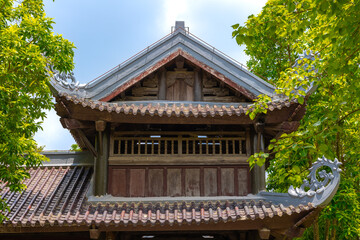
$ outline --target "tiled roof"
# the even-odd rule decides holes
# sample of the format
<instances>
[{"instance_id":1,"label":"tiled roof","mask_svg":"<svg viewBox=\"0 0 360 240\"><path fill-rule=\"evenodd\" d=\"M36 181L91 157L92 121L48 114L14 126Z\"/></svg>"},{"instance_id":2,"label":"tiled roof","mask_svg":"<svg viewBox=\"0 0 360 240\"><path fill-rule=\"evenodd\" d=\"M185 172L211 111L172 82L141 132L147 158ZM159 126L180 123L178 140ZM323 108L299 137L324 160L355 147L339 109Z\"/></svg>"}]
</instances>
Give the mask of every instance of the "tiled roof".
<instances>
[{"instance_id":1,"label":"tiled roof","mask_svg":"<svg viewBox=\"0 0 360 240\"><path fill-rule=\"evenodd\" d=\"M238 103L222 103L200 102L193 103L189 102L171 102L165 101L153 103L149 102L136 101L130 102L126 101L120 102L104 102L81 98L62 92L59 95L74 103L82 105L83 107L87 107L101 111L105 111L112 112L136 115L141 114L142 116L147 115L154 116L154 115L171 117L172 116L178 117L183 116L187 117L192 116L196 117L200 116L204 117L211 116L211 117L228 115L226 116L237 116L244 115L249 110L251 111L252 103L246 103L242 104ZM284 100L275 101L268 104L268 110L273 111L276 109L280 109L291 106L291 102Z\"/></svg>"},{"instance_id":2,"label":"tiled roof","mask_svg":"<svg viewBox=\"0 0 360 240\"><path fill-rule=\"evenodd\" d=\"M55 95L59 92L65 91L72 95L89 98L95 100L106 99L118 89L126 88L131 86L148 75L156 71L163 66L177 57L181 56L190 61L195 65L213 75L217 78L229 84L235 89L244 89L248 96L252 99L261 94L267 95L271 97L275 95L275 87L263 80L246 69L227 56L206 45L195 36L181 31L176 31L155 44L146 48L146 50L135 56L125 63L121 64L104 74L96 80L85 85L74 84L73 81L68 82L69 79L74 80L73 75L70 79L54 78L51 82Z\"/></svg>"},{"instance_id":3,"label":"tiled roof","mask_svg":"<svg viewBox=\"0 0 360 240\"><path fill-rule=\"evenodd\" d=\"M149 202L126 202L100 203L92 204L85 199L90 183L92 172L91 167L42 167L29 170L31 177L24 182L28 187L26 191L19 193L10 192L8 188L3 188L1 196L9 205L10 211L5 213L8 219L4 221L4 226L16 227L55 226L79 226L83 225L90 226L94 224L98 226L138 224L144 226L157 224L164 225L202 223L214 222L241 221L270 218L277 216L287 216L297 213L308 212L315 208L312 204L293 206L287 206L260 200L248 200L236 201L174 201L170 203L165 201Z\"/></svg>"},{"instance_id":4,"label":"tiled roof","mask_svg":"<svg viewBox=\"0 0 360 240\"><path fill-rule=\"evenodd\" d=\"M5 212L5 216L9 219L4 223L23 226L28 225L43 224L46 222L53 221L61 222L71 216L77 216L81 210L90 181L91 173L91 168L87 167L69 167L65 168L61 167L57 168L53 167L41 167L43 168L31 169L29 171L31 177L24 182L27 187L26 191L20 193L16 192L10 192L8 188L3 188L1 194L1 199L5 198L10 210Z\"/></svg>"}]
</instances>

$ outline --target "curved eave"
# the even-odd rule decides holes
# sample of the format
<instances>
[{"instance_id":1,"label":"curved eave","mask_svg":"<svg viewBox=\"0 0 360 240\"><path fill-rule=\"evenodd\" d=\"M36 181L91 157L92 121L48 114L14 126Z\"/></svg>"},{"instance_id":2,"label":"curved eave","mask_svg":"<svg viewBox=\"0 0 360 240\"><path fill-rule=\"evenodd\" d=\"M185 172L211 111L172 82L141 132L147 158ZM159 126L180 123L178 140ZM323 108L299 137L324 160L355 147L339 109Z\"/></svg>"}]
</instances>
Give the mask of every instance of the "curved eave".
<instances>
[{"instance_id":1,"label":"curved eave","mask_svg":"<svg viewBox=\"0 0 360 240\"><path fill-rule=\"evenodd\" d=\"M60 92L59 96L76 105L80 105L85 109L97 110L101 112L105 112L128 115L139 115L143 116L148 115L153 116L184 117L196 117L203 116L201 117L230 116L244 116L247 111L252 111L253 103L232 103L210 102L182 102L160 101L134 101L110 102L96 101L77 97L73 95L69 95L65 92ZM280 110L299 104L294 101L282 100L275 101L268 104L268 110L271 112L275 110Z\"/></svg>"},{"instance_id":2,"label":"curved eave","mask_svg":"<svg viewBox=\"0 0 360 240\"><path fill-rule=\"evenodd\" d=\"M80 156L56 154L56 167L52 167L50 163L43 167L29 170L30 178L23 183L29 187L22 193L16 192L12 193L6 185L1 189L0 194L13 204L6 214L7 218L0 226L0 232L4 233L45 232L68 231L86 231L93 226L102 231L158 231L177 230L181 231L194 230L256 230L262 228L268 228L274 235L278 229L284 234L292 237L300 235L298 227L303 229L305 222L311 221L311 216L317 213L324 205L328 203L336 192L340 181L339 168L340 163L336 160L332 162L324 158L315 162L312 168L315 172L319 167L326 166L331 167L332 175L330 182L318 188L315 192L311 190L305 192L303 196L293 196L295 193L270 193L262 192L256 195L238 196L192 197L123 198L108 196L89 196L88 192L91 188L92 166L69 166L69 161L74 164L74 159ZM66 162L65 166L60 163L62 158ZM296 191L302 195L302 191Z\"/></svg>"}]
</instances>

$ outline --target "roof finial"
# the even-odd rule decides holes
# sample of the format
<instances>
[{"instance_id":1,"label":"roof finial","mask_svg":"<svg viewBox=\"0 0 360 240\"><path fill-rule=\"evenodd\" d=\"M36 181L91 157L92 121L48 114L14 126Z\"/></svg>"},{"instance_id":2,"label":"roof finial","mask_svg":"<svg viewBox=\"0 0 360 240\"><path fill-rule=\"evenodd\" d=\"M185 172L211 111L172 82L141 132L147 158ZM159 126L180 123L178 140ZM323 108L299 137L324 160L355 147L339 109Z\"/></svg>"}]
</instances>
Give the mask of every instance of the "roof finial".
<instances>
[{"instance_id":1,"label":"roof finial","mask_svg":"<svg viewBox=\"0 0 360 240\"><path fill-rule=\"evenodd\" d=\"M185 21L175 21L175 27L172 27L172 33L179 32L186 33L185 26ZM188 29L187 30L188 32Z\"/></svg>"}]
</instances>

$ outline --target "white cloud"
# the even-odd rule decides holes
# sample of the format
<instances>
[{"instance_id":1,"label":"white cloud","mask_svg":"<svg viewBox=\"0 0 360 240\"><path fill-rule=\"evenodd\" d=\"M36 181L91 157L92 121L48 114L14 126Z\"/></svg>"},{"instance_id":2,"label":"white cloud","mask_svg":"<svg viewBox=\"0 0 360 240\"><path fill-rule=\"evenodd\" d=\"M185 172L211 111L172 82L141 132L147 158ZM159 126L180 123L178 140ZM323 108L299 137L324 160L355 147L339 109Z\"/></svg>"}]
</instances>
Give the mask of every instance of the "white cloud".
<instances>
[{"instance_id":1,"label":"white cloud","mask_svg":"<svg viewBox=\"0 0 360 240\"><path fill-rule=\"evenodd\" d=\"M194 29L214 26L218 20L231 16L237 16L240 21L244 21L250 15L259 13L262 8L268 0L220 0L168 0L162 0L162 13L157 16L158 20L157 23L163 34L168 34L172 25L173 27L176 21L185 21L191 23L191 28Z\"/></svg>"},{"instance_id":2,"label":"white cloud","mask_svg":"<svg viewBox=\"0 0 360 240\"><path fill-rule=\"evenodd\" d=\"M164 1L163 9L163 15L159 18L159 22L158 22L162 29L162 30L165 34L169 33L169 26L174 26L175 22L175 21L179 21L184 20L186 19L190 10L188 6L188 1L186 0L179 1L175 1L169 0L171 1Z\"/></svg>"}]
</instances>

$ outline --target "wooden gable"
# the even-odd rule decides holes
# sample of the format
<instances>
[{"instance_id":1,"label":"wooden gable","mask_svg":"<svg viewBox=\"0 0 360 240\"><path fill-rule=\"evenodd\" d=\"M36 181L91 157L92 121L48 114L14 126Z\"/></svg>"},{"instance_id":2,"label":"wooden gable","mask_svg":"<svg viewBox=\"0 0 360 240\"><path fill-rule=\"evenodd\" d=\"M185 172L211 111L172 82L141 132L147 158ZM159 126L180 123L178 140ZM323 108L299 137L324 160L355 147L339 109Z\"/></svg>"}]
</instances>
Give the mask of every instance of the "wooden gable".
<instances>
[{"instance_id":1,"label":"wooden gable","mask_svg":"<svg viewBox=\"0 0 360 240\"><path fill-rule=\"evenodd\" d=\"M251 102L251 100L238 91L234 89L224 82L206 71L196 66L189 61L180 56L153 73L146 76L138 82L128 88L114 97L110 102L123 101L154 101L158 100L177 101L193 101L216 102Z\"/></svg>"}]
</instances>

